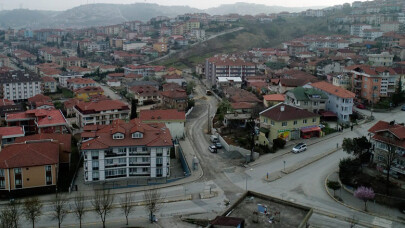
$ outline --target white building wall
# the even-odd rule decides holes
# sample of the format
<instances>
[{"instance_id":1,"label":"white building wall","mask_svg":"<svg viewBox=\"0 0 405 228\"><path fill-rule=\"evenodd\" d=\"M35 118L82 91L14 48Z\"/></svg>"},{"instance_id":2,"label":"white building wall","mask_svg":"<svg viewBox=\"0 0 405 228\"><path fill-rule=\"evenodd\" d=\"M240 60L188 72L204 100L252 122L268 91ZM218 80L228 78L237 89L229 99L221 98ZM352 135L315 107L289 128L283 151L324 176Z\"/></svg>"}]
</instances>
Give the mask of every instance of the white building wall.
<instances>
[{"instance_id":1,"label":"white building wall","mask_svg":"<svg viewBox=\"0 0 405 228\"><path fill-rule=\"evenodd\" d=\"M41 82L22 82L20 83L7 83L3 84L3 97L10 100L18 100L27 99L43 92L41 88L42 84Z\"/></svg>"},{"instance_id":2,"label":"white building wall","mask_svg":"<svg viewBox=\"0 0 405 228\"><path fill-rule=\"evenodd\" d=\"M165 122L166 127L169 129L171 136L172 134L172 139L180 139L184 138L185 135L184 130L184 122Z\"/></svg>"}]
</instances>

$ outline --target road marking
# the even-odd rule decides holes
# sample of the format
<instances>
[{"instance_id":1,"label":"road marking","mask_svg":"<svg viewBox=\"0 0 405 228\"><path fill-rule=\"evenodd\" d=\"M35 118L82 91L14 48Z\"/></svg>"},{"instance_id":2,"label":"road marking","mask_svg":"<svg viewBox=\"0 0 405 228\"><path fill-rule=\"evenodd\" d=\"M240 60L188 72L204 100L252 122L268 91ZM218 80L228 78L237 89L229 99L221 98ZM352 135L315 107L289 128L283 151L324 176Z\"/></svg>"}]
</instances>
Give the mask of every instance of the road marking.
<instances>
[{"instance_id":1,"label":"road marking","mask_svg":"<svg viewBox=\"0 0 405 228\"><path fill-rule=\"evenodd\" d=\"M389 220L377 217L374 217L372 224L375 225L387 228L391 228L392 226L392 221L389 221Z\"/></svg>"}]
</instances>

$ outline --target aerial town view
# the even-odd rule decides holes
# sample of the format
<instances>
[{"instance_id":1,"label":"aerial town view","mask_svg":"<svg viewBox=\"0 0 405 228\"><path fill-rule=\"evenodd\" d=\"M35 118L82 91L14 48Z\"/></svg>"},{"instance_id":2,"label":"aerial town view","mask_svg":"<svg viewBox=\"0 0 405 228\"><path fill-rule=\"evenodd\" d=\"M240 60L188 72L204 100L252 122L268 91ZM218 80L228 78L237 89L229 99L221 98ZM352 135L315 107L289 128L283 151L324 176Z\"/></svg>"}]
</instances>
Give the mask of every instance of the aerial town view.
<instances>
[{"instance_id":1,"label":"aerial town view","mask_svg":"<svg viewBox=\"0 0 405 228\"><path fill-rule=\"evenodd\" d=\"M0 0L0 228L34 227L49 228L201 228L245 228L405 228L405 0L311 0L307 1L245 0L202 1L184 0Z\"/></svg>"}]
</instances>

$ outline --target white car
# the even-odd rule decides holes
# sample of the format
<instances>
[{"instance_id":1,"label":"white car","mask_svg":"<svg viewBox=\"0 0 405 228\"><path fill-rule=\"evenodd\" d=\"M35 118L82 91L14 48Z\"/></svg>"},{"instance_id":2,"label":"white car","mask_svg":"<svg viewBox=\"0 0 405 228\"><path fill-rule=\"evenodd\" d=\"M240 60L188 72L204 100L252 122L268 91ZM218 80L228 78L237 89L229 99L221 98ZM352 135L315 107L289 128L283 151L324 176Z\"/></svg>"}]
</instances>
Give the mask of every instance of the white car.
<instances>
[{"instance_id":1,"label":"white car","mask_svg":"<svg viewBox=\"0 0 405 228\"><path fill-rule=\"evenodd\" d=\"M299 153L307 150L307 145L304 143L300 143L298 144L292 148L292 152L295 153Z\"/></svg>"},{"instance_id":2,"label":"white car","mask_svg":"<svg viewBox=\"0 0 405 228\"><path fill-rule=\"evenodd\" d=\"M210 145L208 148L208 150L212 153L217 153L217 147L214 145Z\"/></svg>"}]
</instances>

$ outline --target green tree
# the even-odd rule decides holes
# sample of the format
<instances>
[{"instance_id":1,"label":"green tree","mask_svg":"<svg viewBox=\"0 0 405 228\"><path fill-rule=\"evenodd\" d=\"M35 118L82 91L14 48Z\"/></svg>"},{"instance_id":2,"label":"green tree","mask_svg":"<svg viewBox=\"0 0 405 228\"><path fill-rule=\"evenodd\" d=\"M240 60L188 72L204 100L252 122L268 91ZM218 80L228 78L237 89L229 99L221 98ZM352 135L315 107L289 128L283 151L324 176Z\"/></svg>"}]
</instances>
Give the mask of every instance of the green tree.
<instances>
[{"instance_id":1,"label":"green tree","mask_svg":"<svg viewBox=\"0 0 405 228\"><path fill-rule=\"evenodd\" d=\"M192 94L193 90L194 89L196 85L194 81L190 81L190 83L189 81L186 87L186 91L187 95L188 95Z\"/></svg>"},{"instance_id":2,"label":"green tree","mask_svg":"<svg viewBox=\"0 0 405 228\"><path fill-rule=\"evenodd\" d=\"M55 101L54 104L55 109L62 109L63 108L63 104L59 101Z\"/></svg>"},{"instance_id":3,"label":"green tree","mask_svg":"<svg viewBox=\"0 0 405 228\"><path fill-rule=\"evenodd\" d=\"M342 183L350 185L353 177L354 176L358 173L360 168L360 164L357 160L349 158L343 158L345 159L341 159L339 163L339 177L342 182Z\"/></svg>"},{"instance_id":4,"label":"green tree","mask_svg":"<svg viewBox=\"0 0 405 228\"><path fill-rule=\"evenodd\" d=\"M363 137L355 138L344 138L343 141L342 146L343 150L349 154L352 154L358 158L362 158L361 157L365 151L367 151L371 148L371 144L364 135Z\"/></svg>"},{"instance_id":5,"label":"green tree","mask_svg":"<svg viewBox=\"0 0 405 228\"><path fill-rule=\"evenodd\" d=\"M132 99L131 102L131 110L130 119L134 119L137 118L137 106L138 100L136 99Z\"/></svg>"},{"instance_id":6,"label":"green tree","mask_svg":"<svg viewBox=\"0 0 405 228\"><path fill-rule=\"evenodd\" d=\"M26 219L31 221L32 222L32 226L33 228L35 227L35 223L37 220L42 214L41 209L42 211L42 206L43 206L41 202L38 198L29 198L25 200L23 204L23 214L25 215Z\"/></svg>"},{"instance_id":7,"label":"green tree","mask_svg":"<svg viewBox=\"0 0 405 228\"><path fill-rule=\"evenodd\" d=\"M335 197L335 191L340 189L341 187L340 183L336 181L329 181L328 179L327 186L327 187L333 190L334 195Z\"/></svg>"},{"instance_id":8,"label":"green tree","mask_svg":"<svg viewBox=\"0 0 405 228\"><path fill-rule=\"evenodd\" d=\"M225 99L221 101L218 106L217 113L219 115L219 119L221 122L224 118L225 114L232 111L232 107L229 101Z\"/></svg>"}]
</instances>

